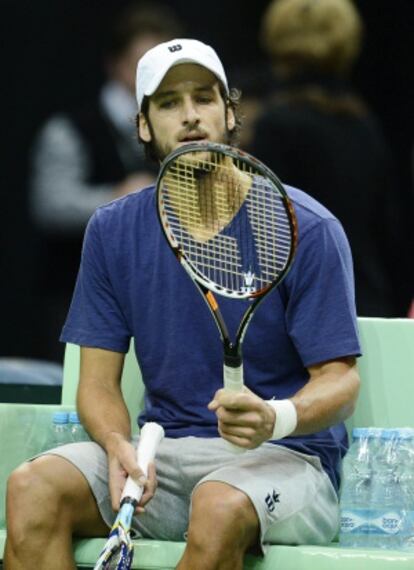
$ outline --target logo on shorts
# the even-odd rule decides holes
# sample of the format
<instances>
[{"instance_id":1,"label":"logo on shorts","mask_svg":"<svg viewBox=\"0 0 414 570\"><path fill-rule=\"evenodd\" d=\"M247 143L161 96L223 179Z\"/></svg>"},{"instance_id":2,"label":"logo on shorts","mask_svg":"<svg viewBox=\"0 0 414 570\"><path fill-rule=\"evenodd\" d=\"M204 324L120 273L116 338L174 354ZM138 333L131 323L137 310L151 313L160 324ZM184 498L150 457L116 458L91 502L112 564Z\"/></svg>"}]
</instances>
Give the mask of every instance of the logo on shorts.
<instances>
[{"instance_id":1,"label":"logo on shorts","mask_svg":"<svg viewBox=\"0 0 414 570\"><path fill-rule=\"evenodd\" d=\"M266 507L268 511L268 512L272 512L275 510L276 504L276 503L280 503L279 497L281 493L276 493L276 492L273 488L272 492L267 495L265 499Z\"/></svg>"}]
</instances>

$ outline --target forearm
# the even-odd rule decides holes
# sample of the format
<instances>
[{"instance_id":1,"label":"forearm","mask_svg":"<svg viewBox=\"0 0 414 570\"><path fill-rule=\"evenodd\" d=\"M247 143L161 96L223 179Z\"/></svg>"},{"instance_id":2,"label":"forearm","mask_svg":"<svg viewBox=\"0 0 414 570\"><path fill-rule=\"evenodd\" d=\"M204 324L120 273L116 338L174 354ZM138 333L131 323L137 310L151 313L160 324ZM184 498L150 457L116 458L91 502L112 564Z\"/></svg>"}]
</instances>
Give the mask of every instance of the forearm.
<instances>
[{"instance_id":1,"label":"forearm","mask_svg":"<svg viewBox=\"0 0 414 570\"><path fill-rule=\"evenodd\" d=\"M308 383L291 398L296 408L298 419L298 423L293 435L301 435L315 433L343 421L353 413L359 391L359 377L355 363L342 371L329 364L321 367Z\"/></svg>"},{"instance_id":2,"label":"forearm","mask_svg":"<svg viewBox=\"0 0 414 570\"><path fill-rule=\"evenodd\" d=\"M327 362L308 368L310 378L306 385L291 398L277 401L264 400L245 387L240 392L221 389L216 392L212 401L208 404L208 408L217 414L219 433L230 442L245 448L252 449L271 439L279 439L292 435L302 435L315 433L344 420L353 413L359 389L359 377L354 358L350 357Z\"/></svg>"},{"instance_id":3,"label":"forearm","mask_svg":"<svg viewBox=\"0 0 414 570\"><path fill-rule=\"evenodd\" d=\"M124 358L125 354L102 349L81 347L81 354L80 377L77 398L77 405L81 419L85 427L95 441L107 450L112 440L129 440L131 434L129 413L122 395L121 386L121 380Z\"/></svg>"},{"instance_id":4,"label":"forearm","mask_svg":"<svg viewBox=\"0 0 414 570\"><path fill-rule=\"evenodd\" d=\"M122 439L129 440L131 436L130 418L128 410L122 396L120 387L111 388L90 382L86 389L79 388L77 399L77 406L81 420L91 437L107 451L111 444L117 440Z\"/></svg>"}]
</instances>

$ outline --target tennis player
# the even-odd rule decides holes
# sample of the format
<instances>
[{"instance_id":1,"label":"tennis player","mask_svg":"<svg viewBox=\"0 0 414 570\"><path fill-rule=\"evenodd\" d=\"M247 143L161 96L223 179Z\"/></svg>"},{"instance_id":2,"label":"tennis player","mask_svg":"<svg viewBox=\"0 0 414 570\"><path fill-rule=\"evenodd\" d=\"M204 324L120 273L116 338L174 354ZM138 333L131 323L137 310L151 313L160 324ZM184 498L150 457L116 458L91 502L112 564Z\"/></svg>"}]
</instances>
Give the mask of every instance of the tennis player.
<instances>
[{"instance_id":1,"label":"tennis player","mask_svg":"<svg viewBox=\"0 0 414 570\"><path fill-rule=\"evenodd\" d=\"M292 268L282 284L265 299L252 320L244 344L245 392L233 394L222 390L222 344L205 303L167 245L157 219L153 186L100 207L91 219L85 235L81 265L70 311L60 339L82 346L78 406L79 414L94 442L72 444L55 449L19 467L10 477L8 488L6 570L28 569L35 562L38 570L55 569L75 569L71 536L106 536L118 509L121 490L128 474L146 487L134 521L135 536L188 542L177 568L181 570L240 570L246 551L265 553L267 544L326 544L337 534L339 469L348 444L343 420L352 413L360 386L355 359L360 353L355 312L351 253L341 225L328 210L300 190L287 187L299 224L299 244ZM148 153L159 162L172 150L193 140L234 144L239 124L236 93L229 89L223 65L212 48L196 40L178 39L154 47L141 58L137 69L138 134ZM121 368L132 336L146 387L146 404L138 422L157 421L167 432L147 480L137 467L130 431L130 419L120 391ZM222 298L221 309L231 332L236 328L248 301ZM245 454L233 454L227 441L248 449Z\"/></svg>"}]
</instances>

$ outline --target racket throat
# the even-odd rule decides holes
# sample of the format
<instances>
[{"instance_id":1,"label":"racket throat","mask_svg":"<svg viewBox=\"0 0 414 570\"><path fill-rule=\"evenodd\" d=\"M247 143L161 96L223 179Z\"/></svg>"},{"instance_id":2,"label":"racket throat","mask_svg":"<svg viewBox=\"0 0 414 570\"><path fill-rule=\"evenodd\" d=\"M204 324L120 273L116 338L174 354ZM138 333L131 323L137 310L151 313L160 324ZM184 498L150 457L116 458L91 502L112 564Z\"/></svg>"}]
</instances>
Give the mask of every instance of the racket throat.
<instances>
[{"instance_id":1,"label":"racket throat","mask_svg":"<svg viewBox=\"0 0 414 570\"><path fill-rule=\"evenodd\" d=\"M242 364L242 356L241 352L240 345L236 345L232 343L227 339L225 339L223 344L224 346L224 364L229 367L234 368L239 368Z\"/></svg>"},{"instance_id":2,"label":"racket throat","mask_svg":"<svg viewBox=\"0 0 414 570\"><path fill-rule=\"evenodd\" d=\"M243 389L244 382L243 375L243 369L242 356L240 346L234 345L228 342L224 346L224 361L223 372L224 388L233 391L239 391Z\"/></svg>"},{"instance_id":3,"label":"racket throat","mask_svg":"<svg viewBox=\"0 0 414 570\"><path fill-rule=\"evenodd\" d=\"M125 496L122 500L120 504L120 508L121 508L126 504L128 504L132 506L134 511L137 506L139 501L138 500L134 498L129 496Z\"/></svg>"}]
</instances>

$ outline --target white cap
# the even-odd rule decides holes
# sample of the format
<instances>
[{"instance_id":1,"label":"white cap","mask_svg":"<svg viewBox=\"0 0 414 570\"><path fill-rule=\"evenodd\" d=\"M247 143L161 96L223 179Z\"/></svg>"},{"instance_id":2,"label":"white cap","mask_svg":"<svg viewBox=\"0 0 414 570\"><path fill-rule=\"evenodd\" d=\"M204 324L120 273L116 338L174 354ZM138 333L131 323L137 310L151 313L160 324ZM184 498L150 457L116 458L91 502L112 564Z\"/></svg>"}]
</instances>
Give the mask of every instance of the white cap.
<instances>
[{"instance_id":1,"label":"white cap","mask_svg":"<svg viewBox=\"0 0 414 570\"><path fill-rule=\"evenodd\" d=\"M184 63L193 63L201 65L211 71L221 82L228 94L228 85L226 75L222 64L215 50L209 46L197 40L189 39L175 39L157 45L146 52L140 59L137 66L136 83L136 94L138 106L138 110L140 110L144 96L151 96L157 89L170 68L176 65Z\"/></svg>"}]
</instances>

